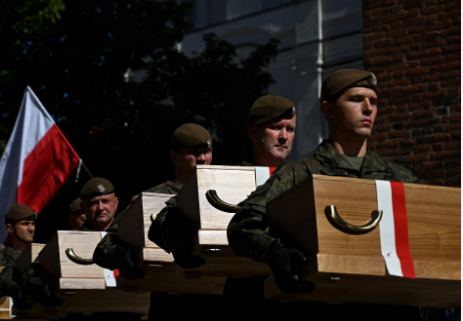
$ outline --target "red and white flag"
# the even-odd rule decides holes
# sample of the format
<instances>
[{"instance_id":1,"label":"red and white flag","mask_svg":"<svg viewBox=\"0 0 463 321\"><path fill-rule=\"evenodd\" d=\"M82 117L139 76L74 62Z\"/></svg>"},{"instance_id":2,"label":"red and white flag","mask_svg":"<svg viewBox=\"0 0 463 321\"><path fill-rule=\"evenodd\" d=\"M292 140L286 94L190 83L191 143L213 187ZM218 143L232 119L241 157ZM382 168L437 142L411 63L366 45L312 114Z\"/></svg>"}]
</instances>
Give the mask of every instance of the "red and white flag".
<instances>
[{"instance_id":1,"label":"red and white flag","mask_svg":"<svg viewBox=\"0 0 463 321\"><path fill-rule=\"evenodd\" d=\"M380 224L380 237L382 254L385 260L387 269L390 275L412 278L416 278L413 261L410 253L408 233L408 227L405 192L403 183L399 182L381 181L376 179L376 188L378 209L383 211L383 215Z\"/></svg>"},{"instance_id":2,"label":"red and white flag","mask_svg":"<svg viewBox=\"0 0 463 321\"><path fill-rule=\"evenodd\" d=\"M79 163L80 158L72 147L29 86L25 91L17 119L14 128L0 162L0 218L6 213L10 206L16 203L25 204L38 214L68 178ZM4 224L0 224L0 242L5 242L8 233Z\"/></svg>"},{"instance_id":3,"label":"red and white flag","mask_svg":"<svg viewBox=\"0 0 463 321\"><path fill-rule=\"evenodd\" d=\"M257 187L265 184L268 179L272 176L277 167L269 167L259 166L255 166L256 188Z\"/></svg>"}]
</instances>

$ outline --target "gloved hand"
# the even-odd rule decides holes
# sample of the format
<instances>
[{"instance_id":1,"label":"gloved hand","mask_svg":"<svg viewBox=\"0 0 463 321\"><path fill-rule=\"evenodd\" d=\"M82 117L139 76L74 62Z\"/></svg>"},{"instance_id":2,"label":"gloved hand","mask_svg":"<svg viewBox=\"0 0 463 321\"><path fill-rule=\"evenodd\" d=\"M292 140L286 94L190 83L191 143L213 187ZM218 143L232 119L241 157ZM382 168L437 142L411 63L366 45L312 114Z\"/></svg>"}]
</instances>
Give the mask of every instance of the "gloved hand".
<instances>
[{"instance_id":1,"label":"gloved hand","mask_svg":"<svg viewBox=\"0 0 463 321\"><path fill-rule=\"evenodd\" d=\"M274 275L275 280L279 288L285 293L291 294L306 293L311 293L315 286L311 282L302 280L302 279L298 272L300 265L306 261L306 256L298 250L291 248L285 248L278 238L270 246L264 259L271 269Z\"/></svg>"},{"instance_id":2,"label":"gloved hand","mask_svg":"<svg viewBox=\"0 0 463 321\"><path fill-rule=\"evenodd\" d=\"M63 302L63 300L54 296L53 284L56 282L53 280L47 280L39 279L34 286L33 292L38 299L40 304L45 307L53 307L61 305Z\"/></svg>"},{"instance_id":3,"label":"gloved hand","mask_svg":"<svg viewBox=\"0 0 463 321\"><path fill-rule=\"evenodd\" d=\"M136 248L125 249L120 246L116 247L116 254L119 258L118 267L119 272L121 276L128 280L141 279L145 277L145 273L138 265L138 254L143 250Z\"/></svg>"},{"instance_id":4,"label":"gloved hand","mask_svg":"<svg viewBox=\"0 0 463 321\"><path fill-rule=\"evenodd\" d=\"M172 246L172 253L176 263L183 268L193 268L198 267L205 264L205 260L199 256L193 255L191 249L191 245L188 239L178 239Z\"/></svg>"},{"instance_id":5,"label":"gloved hand","mask_svg":"<svg viewBox=\"0 0 463 321\"><path fill-rule=\"evenodd\" d=\"M23 294L23 292L21 286L17 284L13 284L8 290L8 294L11 298L15 307L20 310L26 310L31 308L32 306L28 303L26 302L26 298Z\"/></svg>"}]
</instances>

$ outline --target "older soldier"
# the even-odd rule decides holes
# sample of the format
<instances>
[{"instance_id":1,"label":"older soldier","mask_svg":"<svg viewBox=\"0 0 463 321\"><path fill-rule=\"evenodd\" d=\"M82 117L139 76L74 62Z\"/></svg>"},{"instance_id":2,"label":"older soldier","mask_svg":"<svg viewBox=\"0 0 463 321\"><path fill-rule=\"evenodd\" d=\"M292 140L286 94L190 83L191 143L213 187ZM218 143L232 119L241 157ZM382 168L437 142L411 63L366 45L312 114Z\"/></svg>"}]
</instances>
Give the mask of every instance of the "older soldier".
<instances>
[{"instance_id":1,"label":"older soldier","mask_svg":"<svg viewBox=\"0 0 463 321\"><path fill-rule=\"evenodd\" d=\"M17 282L21 283L21 280L16 277L14 267L16 261L22 253L31 245L35 231L35 221L38 215L24 204L15 204L9 208L5 216L5 224L9 233L11 242L9 245L0 251L0 266L5 266L0 275L0 292L4 295L11 296L15 305L18 309L26 309L30 307L25 301L21 286Z\"/></svg>"},{"instance_id":2,"label":"older soldier","mask_svg":"<svg viewBox=\"0 0 463 321\"><path fill-rule=\"evenodd\" d=\"M86 220L86 217L81 207L80 206L81 201L80 198L76 198L70 205L68 209L68 219L72 230L76 229L81 228Z\"/></svg>"},{"instance_id":3,"label":"older soldier","mask_svg":"<svg viewBox=\"0 0 463 321\"><path fill-rule=\"evenodd\" d=\"M371 72L356 70L340 70L327 77L322 86L321 99L321 110L328 120L330 130L328 140L323 141L316 150L300 158L282 165L269 180L241 204L241 208L232 219L228 228L228 238L230 246L237 255L248 257L258 261L267 263L273 271L276 282L283 292L292 293L311 292L314 286L309 282L300 280L299 276L295 273L296 267L306 260L305 256L297 249L285 247L280 240L270 233L269 226L265 217L265 207L267 202L295 186L313 174L369 179L375 179L413 183L420 183L419 179L410 171L403 167L386 161L367 148L367 139L371 134L377 111L376 77Z\"/></svg>"}]
</instances>

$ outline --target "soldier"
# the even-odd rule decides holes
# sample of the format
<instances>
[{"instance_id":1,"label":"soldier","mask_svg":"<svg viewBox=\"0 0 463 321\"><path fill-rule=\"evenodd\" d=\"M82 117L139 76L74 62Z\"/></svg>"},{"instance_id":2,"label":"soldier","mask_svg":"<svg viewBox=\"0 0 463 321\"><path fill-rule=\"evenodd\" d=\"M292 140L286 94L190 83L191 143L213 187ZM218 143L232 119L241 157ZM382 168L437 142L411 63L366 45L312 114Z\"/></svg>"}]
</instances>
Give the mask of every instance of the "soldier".
<instances>
[{"instance_id":1,"label":"soldier","mask_svg":"<svg viewBox=\"0 0 463 321\"><path fill-rule=\"evenodd\" d=\"M24 309L31 308L29 304L25 302L25 297L20 285L21 281L16 274L14 267L16 261L19 257L32 243L35 231L35 221L38 215L24 204L15 204L9 208L5 216L5 224L10 236L10 244L0 251L0 266L5 266L0 275L0 291L3 295L7 295L11 297L15 305L19 309Z\"/></svg>"},{"instance_id":2,"label":"soldier","mask_svg":"<svg viewBox=\"0 0 463 321\"><path fill-rule=\"evenodd\" d=\"M86 220L86 217L83 211L80 206L81 201L80 198L76 198L70 205L68 209L68 219L72 230L76 229L81 228Z\"/></svg>"},{"instance_id":3,"label":"soldier","mask_svg":"<svg viewBox=\"0 0 463 321\"><path fill-rule=\"evenodd\" d=\"M295 248L287 248L276 236L271 234L265 215L265 207L267 202L295 186L313 174L369 179L375 179L413 183L421 182L412 172L401 166L386 161L367 148L367 139L371 134L377 110L376 78L373 73L357 70L340 70L327 77L322 86L321 99L321 110L328 120L329 128L329 138L321 143L316 150L302 157L281 166L269 180L240 204L241 208L231 220L227 233L230 246L237 255L248 257L268 264L272 270L277 284L283 292L290 293L312 292L313 286L310 282L302 281L294 271L307 258Z\"/></svg>"}]
</instances>

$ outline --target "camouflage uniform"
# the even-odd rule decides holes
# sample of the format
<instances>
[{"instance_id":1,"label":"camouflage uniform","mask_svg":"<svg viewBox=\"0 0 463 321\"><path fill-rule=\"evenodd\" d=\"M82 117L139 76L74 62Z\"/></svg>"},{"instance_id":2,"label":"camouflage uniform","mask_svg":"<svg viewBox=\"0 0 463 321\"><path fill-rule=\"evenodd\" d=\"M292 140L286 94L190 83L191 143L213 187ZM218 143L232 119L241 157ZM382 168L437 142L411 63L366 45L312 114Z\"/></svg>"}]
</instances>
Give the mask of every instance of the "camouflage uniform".
<instances>
[{"instance_id":1,"label":"camouflage uniform","mask_svg":"<svg viewBox=\"0 0 463 321\"><path fill-rule=\"evenodd\" d=\"M8 289L13 285L17 284L17 280L21 283L17 278L15 268L14 270L16 260L20 257L21 253L15 251L12 247L8 246L1 250L0 251L0 266L4 267L0 275L0 293L4 296L8 295Z\"/></svg>"},{"instance_id":2,"label":"camouflage uniform","mask_svg":"<svg viewBox=\"0 0 463 321\"><path fill-rule=\"evenodd\" d=\"M228 238L230 246L237 255L248 257L262 262L270 245L275 239L269 232L269 226L265 217L265 209L266 203L305 180L312 174L316 174L376 180L399 181L407 183L421 183L419 179L415 174L403 167L386 161L368 149L361 167L360 171L353 168L351 164L344 155L340 153L327 141L323 141L316 150L300 158L287 163L277 169L267 183L259 187L244 201L239 205L243 206L232 219L228 227Z\"/></svg>"},{"instance_id":3,"label":"camouflage uniform","mask_svg":"<svg viewBox=\"0 0 463 321\"><path fill-rule=\"evenodd\" d=\"M175 195L179 193L183 185L178 182L178 180L169 180L164 183L151 188L145 191L146 192L158 193L169 194L173 194Z\"/></svg>"}]
</instances>

